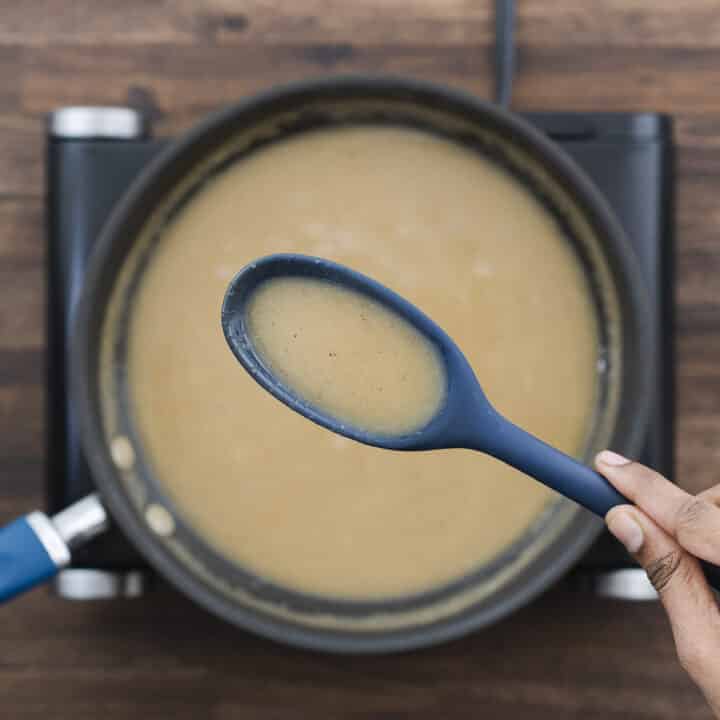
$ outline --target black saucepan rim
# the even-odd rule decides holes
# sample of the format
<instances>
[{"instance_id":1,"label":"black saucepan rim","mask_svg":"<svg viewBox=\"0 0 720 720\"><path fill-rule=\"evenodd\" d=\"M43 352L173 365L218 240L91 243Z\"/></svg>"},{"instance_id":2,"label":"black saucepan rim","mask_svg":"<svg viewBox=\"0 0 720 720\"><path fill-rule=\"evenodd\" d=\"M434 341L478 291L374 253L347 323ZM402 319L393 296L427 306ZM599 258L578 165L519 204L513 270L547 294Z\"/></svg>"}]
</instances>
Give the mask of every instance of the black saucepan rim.
<instances>
[{"instance_id":1,"label":"black saucepan rim","mask_svg":"<svg viewBox=\"0 0 720 720\"><path fill-rule=\"evenodd\" d=\"M336 631L306 627L239 606L200 581L160 543L138 517L120 484L103 436L97 371L100 332L104 309L123 258L151 208L197 160L232 135L236 129L309 100L383 98L409 101L478 119L543 159L554 178L570 189L599 235L607 240L606 255L623 303L623 347L627 349L623 361L623 393L613 440L614 447L629 453L635 452L643 438L649 386L650 341L646 302L632 253L620 228L597 191L557 147L515 116L462 93L416 81L390 78L339 78L278 88L213 116L161 154L132 187L107 224L93 256L79 312L73 362L73 393L82 410L84 447L98 485L111 512L134 543L163 574L202 605L230 621L269 636L303 646L349 652L394 650L426 645L458 635L503 616L543 589L573 563L596 536L599 526L581 515L533 564L533 572L517 579L481 614L471 608L433 624L379 633Z\"/></svg>"}]
</instances>

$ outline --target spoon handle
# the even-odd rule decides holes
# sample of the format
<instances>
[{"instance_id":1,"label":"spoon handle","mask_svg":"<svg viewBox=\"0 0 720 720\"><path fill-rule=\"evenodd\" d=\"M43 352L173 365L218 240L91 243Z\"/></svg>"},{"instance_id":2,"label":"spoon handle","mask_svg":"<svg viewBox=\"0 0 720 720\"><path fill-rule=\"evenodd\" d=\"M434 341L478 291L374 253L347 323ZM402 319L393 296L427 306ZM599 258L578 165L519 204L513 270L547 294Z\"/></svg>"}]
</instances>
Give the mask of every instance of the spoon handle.
<instances>
[{"instance_id":1,"label":"spoon handle","mask_svg":"<svg viewBox=\"0 0 720 720\"><path fill-rule=\"evenodd\" d=\"M504 418L501 418L490 443L484 443L483 451L527 474L602 517L612 508L621 504L632 504L611 485L602 475L525 431ZM701 567L708 582L716 591L720 591L720 567L699 558Z\"/></svg>"},{"instance_id":2,"label":"spoon handle","mask_svg":"<svg viewBox=\"0 0 720 720\"><path fill-rule=\"evenodd\" d=\"M612 508L621 504L629 504L628 500L622 495L600 474L505 419L501 418L489 443L486 441L484 451L516 468L602 517Z\"/></svg>"}]
</instances>

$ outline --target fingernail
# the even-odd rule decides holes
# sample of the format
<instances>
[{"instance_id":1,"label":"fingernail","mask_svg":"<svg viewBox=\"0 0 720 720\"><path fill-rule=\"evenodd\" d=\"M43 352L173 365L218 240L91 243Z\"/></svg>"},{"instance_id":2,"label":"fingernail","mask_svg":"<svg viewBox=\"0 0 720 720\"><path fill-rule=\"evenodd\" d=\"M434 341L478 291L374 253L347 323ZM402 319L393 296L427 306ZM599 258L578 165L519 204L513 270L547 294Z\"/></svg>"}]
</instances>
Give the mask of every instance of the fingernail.
<instances>
[{"instance_id":1,"label":"fingernail","mask_svg":"<svg viewBox=\"0 0 720 720\"><path fill-rule=\"evenodd\" d=\"M644 535L641 526L635 521L630 512L619 510L609 512L605 520L609 530L625 547L629 553L634 554L640 550L644 541Z\"/></svg>"},{"instance_id":2,"label":"fingernail","mask_svg":"<svg viewBox=\"0 0 720 720\"><path fill-rule=\"evenodd\" d=\"M632 461L619 454L609 450L603 450L597 457L597 462L611 466L620 466L628 464Z\"/></svg>"}]
</instances>

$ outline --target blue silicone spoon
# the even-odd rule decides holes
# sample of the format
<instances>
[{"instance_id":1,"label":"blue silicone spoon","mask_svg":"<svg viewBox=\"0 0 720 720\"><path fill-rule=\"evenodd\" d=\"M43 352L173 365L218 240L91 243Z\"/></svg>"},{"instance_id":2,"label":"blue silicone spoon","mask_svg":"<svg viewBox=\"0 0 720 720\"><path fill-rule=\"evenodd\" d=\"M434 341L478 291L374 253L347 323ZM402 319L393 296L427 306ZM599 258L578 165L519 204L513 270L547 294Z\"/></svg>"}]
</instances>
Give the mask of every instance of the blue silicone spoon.
<instances>
[{"instance_id":1,"label":"blue silicone spoon","mask_svg":"<svg viewBox=\"0 0 720 720\"><path fill-rule=\"evenodd\" d=\"M229 284L222 307L221 324L229 347L246 371L264 388L287 406L316 423L336 433L368 445L394 450L416 451L449 448L465 448L484 452L529 475L601 517L617 505L630 503L603 476L512 423L498 412L487 399L472 368L456 344L439 326L412 304L385 286L349 268L324 259L296 254L276 254L259 259L242 269ZM275 277L305 277L329 281L360 293L378 302L410 323L435 345L445 363L447 390L445 400L431 420L420 430L407 435L383 435L371 433L328 415L296 395L279 381L257 353L247 332L245 313L248 300L260 284ZM720 569L707 563L702 564L713 587L720 588Z\"/></svg>"}]
</instances>

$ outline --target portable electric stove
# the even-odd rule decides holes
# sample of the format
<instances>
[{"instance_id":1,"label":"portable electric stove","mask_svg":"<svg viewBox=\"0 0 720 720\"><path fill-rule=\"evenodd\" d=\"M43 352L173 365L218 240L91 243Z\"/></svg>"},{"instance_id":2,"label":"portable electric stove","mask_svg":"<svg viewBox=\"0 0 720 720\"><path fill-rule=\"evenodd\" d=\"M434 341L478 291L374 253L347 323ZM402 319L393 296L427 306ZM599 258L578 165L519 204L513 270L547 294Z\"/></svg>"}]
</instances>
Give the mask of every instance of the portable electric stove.
<instances>
[{"instance_id":1,"label":"portable electric stove","mask_svg":"<svg viewBox=\"0 0 720 720\"><path fill-rule=\"evenodd\" d=\"M134 178L171 139L152 139L149 120L133 108L63 108L50 115L48 130L48 286L47 469L48 509L52 515L94 490L94 483L80 448L77 416L68 396L68 350L73 341L71 320L83 283L86 261L105 219ZM653 316L658 329L655 353L658 361L654 409L642 461L671 478L673 474L673 335L672 128L670 118L656 114L560 113L527 114L526 118L561 145L596 183L615 211L635 249L651 295ZM143 595L152 572L139 554L116 528L74 553L72 566L60 572L54 586L60 596L76 599ZM571 575L600 594L631 599L648 599L656 597L643 571L633 566L619 545L605 532Z\"/></svg>"}]
</instances>

